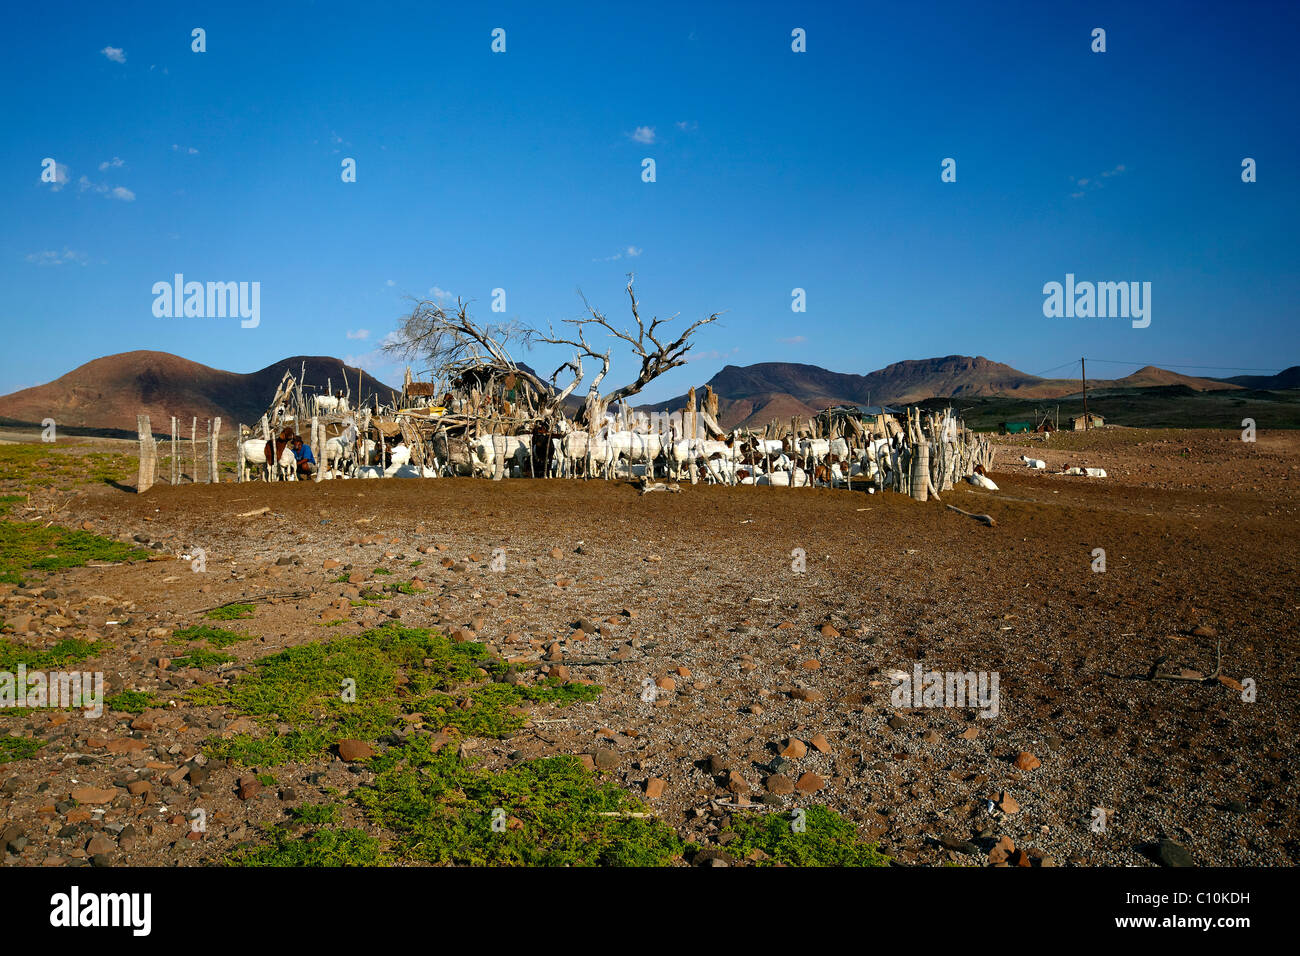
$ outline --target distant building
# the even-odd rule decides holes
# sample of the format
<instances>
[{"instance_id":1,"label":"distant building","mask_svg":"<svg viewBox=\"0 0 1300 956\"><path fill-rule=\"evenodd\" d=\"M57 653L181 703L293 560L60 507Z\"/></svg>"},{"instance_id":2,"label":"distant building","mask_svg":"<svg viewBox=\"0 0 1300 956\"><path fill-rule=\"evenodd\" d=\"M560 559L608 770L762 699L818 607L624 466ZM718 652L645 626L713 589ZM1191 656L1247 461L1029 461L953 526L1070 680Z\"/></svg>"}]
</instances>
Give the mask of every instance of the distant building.
<instances>
[{"instance_id":1,"label":"distant building","mask_svg":"<svg viewBox=\"0 0 1300 956\"><path fill-rule=\"evenodd\" d=\"M1078 431L1082 431L1088 428L1096 428L1104 425L1104 419L1101 415L1094 413L1090 413L1087 417L1080 415L1075 417L1071 420L1073 430Z\"/></svg>"}]
</instances>

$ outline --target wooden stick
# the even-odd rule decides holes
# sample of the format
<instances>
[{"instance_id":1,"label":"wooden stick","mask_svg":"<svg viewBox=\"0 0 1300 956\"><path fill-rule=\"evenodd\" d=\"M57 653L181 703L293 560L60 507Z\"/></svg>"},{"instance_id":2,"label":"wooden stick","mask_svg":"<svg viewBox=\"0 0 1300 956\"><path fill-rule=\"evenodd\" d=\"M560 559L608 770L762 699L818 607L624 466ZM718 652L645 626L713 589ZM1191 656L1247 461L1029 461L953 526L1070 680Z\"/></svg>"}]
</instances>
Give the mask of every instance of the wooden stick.
<instances>
[{"instance_id":1,"label":"wooden stick","mask_svg":"<svg viewBox=\"0 0 1300 956\"><path fill-rule=\"evenodd\" d=\"M989 527L993 527L997 524L992 517L986 514L973 514L962 510L952 505L946 505L948 509L971 518L980 522Z\"/></svg>"},{"instance_id":2,"label":"wooden stick","mask_svg":"<svg viewBox=\"0 0 1300 956\"><path fill-rule=\"evenodd\" d=\"M143 493L149 490L155 481L156 463L156 444L152 436L149 415L137 415L137 422L139 442L139 463L137 485L137 493Z\"/></svg>"}]
</instances>

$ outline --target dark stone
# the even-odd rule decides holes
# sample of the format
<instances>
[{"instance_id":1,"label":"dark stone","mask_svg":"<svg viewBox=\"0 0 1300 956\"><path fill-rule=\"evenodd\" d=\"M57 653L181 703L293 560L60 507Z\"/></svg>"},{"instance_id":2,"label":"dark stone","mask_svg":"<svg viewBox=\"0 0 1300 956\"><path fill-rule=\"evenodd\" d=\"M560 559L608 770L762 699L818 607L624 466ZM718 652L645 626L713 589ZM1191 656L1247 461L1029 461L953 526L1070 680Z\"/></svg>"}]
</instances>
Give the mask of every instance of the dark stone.
<instances>
[{"instance_id":1,"label":"dark stone","mask_svg":"<svg viewBox=\"0 0 1300 956\"><path fill-rule=\"evenodd\" d=\"M1185 847L1170 839L1161 839L1156 848L1156 859L1162 865L1168 867L1190 867L1195 865L1190 853Z\"/></svg>"}]
</instances>

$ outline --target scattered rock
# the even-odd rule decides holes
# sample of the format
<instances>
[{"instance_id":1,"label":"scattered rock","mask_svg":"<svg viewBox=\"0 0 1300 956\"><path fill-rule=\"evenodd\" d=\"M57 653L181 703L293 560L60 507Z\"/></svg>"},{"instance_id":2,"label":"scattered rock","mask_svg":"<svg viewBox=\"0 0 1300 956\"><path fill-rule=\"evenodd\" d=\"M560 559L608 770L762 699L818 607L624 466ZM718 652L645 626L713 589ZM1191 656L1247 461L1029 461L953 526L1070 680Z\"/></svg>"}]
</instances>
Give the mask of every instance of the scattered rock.
<instances>
[{"instance_id":1,"label":"scattered rock","mask_svg":"<svg viewBox=\"0 0 1300 956\"><path fill-rule=\"evenodd\" d=\"M1191 867L1195 865L1190 852L1182 845L1170 839L1161 839L1156 848L1156 859L1162 866L1171 867Z\"/></svg>"},{"instance_id":2,"label":"scattered rock","mask_svg":"<svg viewBox=\"0 0 1300 956\"><path fill-rule=\"evenodd\" d=\"M796 789L805 793L812 793L821 790L826 784L826 780L814 772L808 771L801 775L795 784Z\"/></svg>"},{"instance_id":3,"label":"scattered rock","mask_svg":"<svg viewBox=\"0 0 1300 956\"><path fill-rule=\"evenodd\" d=\"M1014 760L1014 766L1021 771L1031 771L1038 768L1042 762L1033 754L1026 751L1021 751Z\"/></svg>"},{"instance_id":4,"label":"scattered rock","mask_svg":"<svg viewBox=\"0 0 1300 956\"><path fill-rule=\"evenodd\" d=\"M989 852L989 861L994 864L1007 863L1012 854L1016 852L1016 848L1014 843L1010 837L1003 835Z\"/></svg>"},{"instance_id":5,"label":"scattered rock","mask_svg":"<svg viewBox=\"0 0 1300 956\"><path fill-rule=\"evenodd\" d=\"M779 752L779 756L794 759L798 759L804 757L807 751L806 745L800 740L796 738L789 738Z\"/></svg>"},{"instance_id":6,"label":"scattered rock","mask_svg":"<svg viewBox=\"0 0 1300 956\"><path fill-rule=\"evenodd\" d=\"M344 761L351 762L367 759L375 755L376 751L366 742L353 739L344 739L339 741L338 746L339 755Z\"/></svg>"},{"instance_id":7,"label":"scattered rock","mask_svg":"<svg viewBox=\"0 0 1300 956\"><path fill-rule=\"evenodd\" d=\"M95 805L109 803L118 796L118 790L114 788L102 788L85 787L76 789L71 792L72 799L81 804Z\"/></svg>"},{"instance_id":8,"label":"scattered rock","mask_svg":"<svg viewBox=\"0 0 1300 956\"><path fill-rule=\"evenodd\" d=\"M772 793L782 795L792 794L795 790L795 782L785 775L781 773L773 773L766 778L764 782L767 789Z\"/></svg>"}]
</instances>

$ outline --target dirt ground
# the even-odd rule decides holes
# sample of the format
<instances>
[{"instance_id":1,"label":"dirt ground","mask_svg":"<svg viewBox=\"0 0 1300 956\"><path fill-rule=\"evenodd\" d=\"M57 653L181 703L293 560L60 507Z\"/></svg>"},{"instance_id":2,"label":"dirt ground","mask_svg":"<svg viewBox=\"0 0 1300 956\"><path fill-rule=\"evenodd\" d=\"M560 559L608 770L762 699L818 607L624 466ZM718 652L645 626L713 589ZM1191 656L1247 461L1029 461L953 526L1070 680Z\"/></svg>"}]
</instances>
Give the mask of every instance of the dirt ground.
<instances>
[{"instance_id":1,"label":"dirt ground","mask_svg":"<svg viewBox=\"0 0 1300 956\"><path fill-rule=\"evenodd\" d=\"M611 748L619 758L603 775L638 793L652 777L666 782L652 807L684 837L709 846L720 832L719 804L751 802L786 809L820 802L844 814L901 864L983 864L1002 835L1045 865L1153 865L1156 843L1172 839L1199 865L1290 865L1300 860L1300 816L1296 799L1300 434L1264 433L1248 444L1236 432L1103 430L1081 435L1000 437L992 493L963 485L924 505L897 495L826 489L692 487L644 495L625 482L455 479L159 486L143 495L102 484L53 517L62 495L34 496L22 518L60 521L113 537L145 539L160 560L56 572L23 589L0 585L0 616L34 615L34 632L21 639L41 647L67 635L113 641L96 662L114 691L136 689L174 700L194 684L227 681L248 661L287 646L352 634L395 616L405 625L456 628L510 660L558 665L605 688L595 702L535 710L531 726L509 740L478 740L475 753L489 762ZM132 729L132 713L89 720L57 712L0 711L0 732L47 741L35 756L0 766L0 828L25 837L4 858L12 866L95 862L134 865L213 862L297 805L366 780L366 770L340 760L276 768L276 785L245 801L236 794L241 768L212 764L202 786L183 780L134 798L125 791L90 813L68 799L78 787L125 787L146 768L165 775L233 725L229 714L179 701L167 719ZM161 669L168 633L224 602L288 592L306 595L257 601L254 617L221 625L258 636L228 649L237 665L208 671ZM996 672L1000 681L999 715L987 720L969 708L894 708L885 671L920 663L924 670ZM354 599L379 567L428 590L346 610L342 627L320 627L333 602ZM769 791L770 764L791 737L807 744L782 773L801 787L790 795ZM1077 478L1027 470L1018 456L1107 468L1107 479ZM1223 681L1148 680L1154 661L1212 676L1221 649ZM204 839L189 839L186 815L197 806L208 814ZM198 574L176 555L204 549L207 572ZM994 517L992 528L946 509L945 504ZM352 807L344 821L382 836ZM647 677L669 685L643 701ZM1019 770L1022 751L1041 762Z\"/></svg>"}]
</instances>

